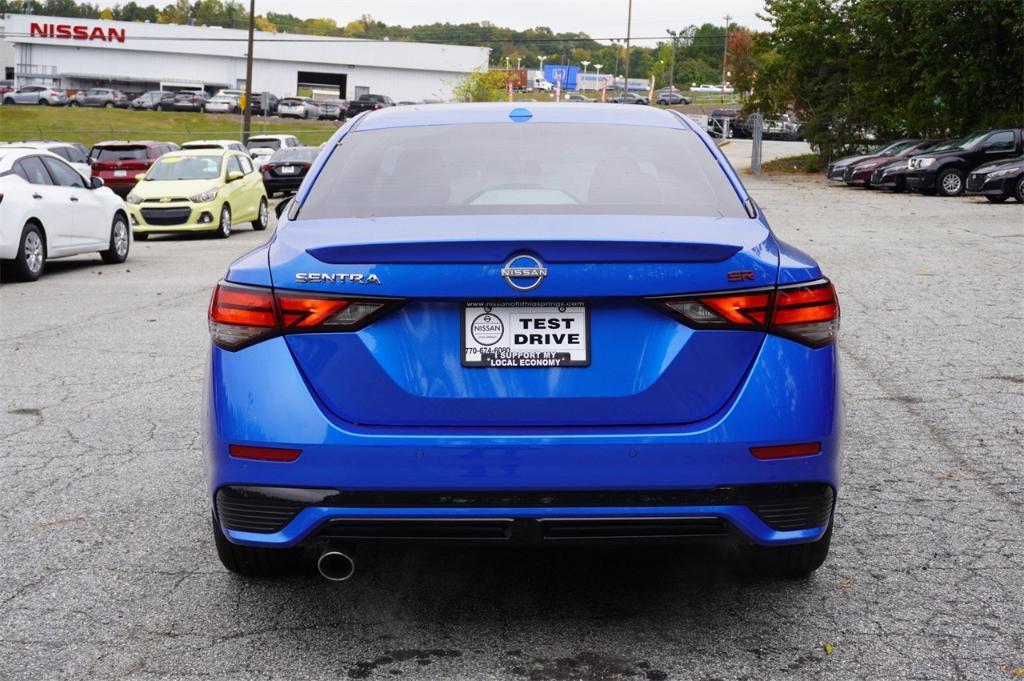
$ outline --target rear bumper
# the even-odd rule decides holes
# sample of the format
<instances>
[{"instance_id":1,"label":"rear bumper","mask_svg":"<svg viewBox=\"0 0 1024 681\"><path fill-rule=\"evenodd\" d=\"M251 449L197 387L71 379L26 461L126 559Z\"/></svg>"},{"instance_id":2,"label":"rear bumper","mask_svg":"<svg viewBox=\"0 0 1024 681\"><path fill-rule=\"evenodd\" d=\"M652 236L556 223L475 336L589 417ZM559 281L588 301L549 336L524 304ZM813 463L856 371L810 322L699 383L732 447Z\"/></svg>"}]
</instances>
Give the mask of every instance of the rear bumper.
<instances>
[{"instance_id":1,"label":"rear bumper","mask_svg":"<svg viewBox=\"0 0 1024 681\"><path fill-rule=\"evenodd\" d=\"M279 192L296 192L304 179L304 176L298 176L291 178L275 178L271 179L264 176L263 183L268 194Z\"/></svg>"},{"instance_id":2,"label":"rear bumper","mask_svg":"<svg viewBox=\"0 0 1024 681\"><path fill-rule=\"evenodd\" d=\"M314 541L325 526L338 520L542 520L576 518L711 518L750 541L767 545L814 541L822 535L826 524L785 530L773 527L740 499L717 496L723 488L810 483L837 490L841 423L838 364L834 345L816 350L769 335L751 369L731 401L709 420L682 426L519 428L366 427L340 421L312 397L282 338L271 339L235 353L212 349L206 398L205 448L209 466L211 503L228 485L336 491L341 497L384 493L385 501L372 505L327 505L313 500L281 527L257 532L232 527L217 516L232 542L261 546L290 546ZM557 506L483 502L470 506L431 501L428 495L532 494L546 498L585 493L606 500L582 505L569 500ZM230 444L294 448L303 450L297 460L287 463L235 458L227 453ZM820 454L764 461L753 456L749 447L819 441ZM656 489L660 503L639 504L633 499ZM385 498L400 493L413 495L414 503L390 504Z\"/></svg>"},{"instance_id":3,"label":"rear bumper","mask_svg":"<svg viewBox=\"0 0 1024 681\"><path fill-rule=\"evenodd\" d=\"M109 188L116 194L123 198L127 196L137 183L133 175L146 171L141 171L128 171L132 174L130 178L122 177L113 177L106 173L98 173L94 171L93 175L99 177L103 180L105 186Z\"/></svg>"},{"instance_id":4,"label":"rear bumper","mask_svg":"<svg viewBox=\"0 0 1024 681\"><path fill-rule=\"evenodd\" d=\"M245 544L287 546L334 541L393 541L528 545L624 542L667 543L715 539L754 539L762 543L789 543L820 539L833 510L834 492L828 484L725 487L712 490L667 490L632 492L589 492L377 493L343 493L338 490L224 486L215 495L215 507L222 530L230 540Z\"/></svg>"}]
</instances>

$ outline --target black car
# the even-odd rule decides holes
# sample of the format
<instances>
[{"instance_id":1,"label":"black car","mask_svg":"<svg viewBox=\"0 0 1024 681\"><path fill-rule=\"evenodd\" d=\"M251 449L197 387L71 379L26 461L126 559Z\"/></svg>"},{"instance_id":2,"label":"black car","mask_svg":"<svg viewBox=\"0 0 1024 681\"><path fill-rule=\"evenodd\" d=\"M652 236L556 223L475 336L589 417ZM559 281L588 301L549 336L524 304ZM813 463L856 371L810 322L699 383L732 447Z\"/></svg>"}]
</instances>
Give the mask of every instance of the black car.
<instances>
[{"instance_id":1,"label":"black car","mask_svg":"<svg viewBox=\"0 0 1024 681\"><path fill-rule=\"evenodd\" d=\"M865 154L860 154L842 157L830 163L827 168L826 176L829 181L846 182L845 172L848 167L873 158L884 157L892 157L910 147L919 143L919 139L903 139L878 147Z\"/></svg>"},{"instance_id":2,"label":"black car","mask_svg":"<svg viewBox=\"0 0 1024 681\"><path fill-rule=\"evenodd\" d=\"M983 165L976 168L968 175L966 182L966 195L982 195L988 200L995 203L1001 203L1012 197L1024 204L1024 156L1005 161Z\"/></svg>"},{"instance_id":3,"label":"black car","mask_svg":"<svg viewBox=\"0 0 1024 681\"><path fill-rule=\"evenodd\" d=\"M252 100L250 106L251 114L259 116L275 116L278 112L278 107L280 99L272 93L267 93L268 97L268 103L265 111L262 99L262 93L254 93L252 95Z\"/></svg>"},{"instance_id":4,"label":"black car","mask_svg":"<svg viewBox=\"0 0 1024 681\"><path fill-rule=\"evenodd\" d=\"M356 100L350 100L348 104L348 116L354 116L365 111L370 111L395 106L394 102L388 95L370 94L364 94L359 96Z\"/></svg>"},{"instance_id":5,"label":"black car","mask_svg":"<svg viewBox=\"0 0 1024 681\"><path fill-rule=\"evenodd\" d=\"M314 160L319 152L319 147L289 147L278 150L260 166L263 182L268 195L272 196L278 193L292 194L296 192Z\"/></svg>"},{"instance_id":6,"label":"black car","mask_svg":"<svg viewBox=\"0 0 1024 681\"><path fill-rule=\"evenodd\" d=\"M1024 128L983 131L970 135L954 148L935 153L927 153L911 158L906 179L907 187L928 194L937 193L943 196L958 196L966 190L966 177L975 168L995 162L1015 158L1024 153Z\"/></svg>"},{"instance_id":7,"label":"black car","mask_svg":"<svg viewBox=\"0 0 1024 681\"><path fill-rule=\"evenodd\" d=\"M926 153L933 153L952 148L958 145L963 140L959 139L939 141L932 146L924 148L919 147L909 153L897 154L895 158L885 159L875 167L871 174L868 187L879 188L890 189L898 193L906 190L906 176L909 172L909 158Z\"/></svg>"}]
</instances>

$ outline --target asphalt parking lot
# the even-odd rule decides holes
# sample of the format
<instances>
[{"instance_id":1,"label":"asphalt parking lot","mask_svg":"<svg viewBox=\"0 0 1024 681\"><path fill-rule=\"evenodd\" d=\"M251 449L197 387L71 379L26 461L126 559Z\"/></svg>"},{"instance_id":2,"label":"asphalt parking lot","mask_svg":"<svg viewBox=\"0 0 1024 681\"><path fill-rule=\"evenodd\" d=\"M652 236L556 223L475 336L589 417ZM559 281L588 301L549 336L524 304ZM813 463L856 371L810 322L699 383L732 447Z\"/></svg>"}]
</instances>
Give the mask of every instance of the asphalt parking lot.
<instances>
[{"instance_id":1,"label":"asphalt parking lot","mask_svg":"<svg viewBox=\"0 0 1024 681\"><path fill-rule=\"evenodd\" d=\"M3 485L0 599L0 679L499 679L524 680L693 679L1011 679L1024 673L1024 495L1021 484L1024 390L1020 264L1024 259L1024 211L1019 204L887 194L827 186L817 179L745 179L781 237L813 253L836 283L843 306L842 352L847 420L843 474L832 553L826 565L806 582L746 582L729 571L729 553L693 549L526 553L432 549L381 549L359 555L357 576L335 585L311 575L280 581L250 581L224 572L213 551L200 440L202 377L208 339L205 312L211 289L231 259L267 237L245 227L225 241L164 237L136 243L127 264L108 267L92 256L54 262L36 284L4 284L0 290L0 474Z\"/></svg>"}]
</instances>

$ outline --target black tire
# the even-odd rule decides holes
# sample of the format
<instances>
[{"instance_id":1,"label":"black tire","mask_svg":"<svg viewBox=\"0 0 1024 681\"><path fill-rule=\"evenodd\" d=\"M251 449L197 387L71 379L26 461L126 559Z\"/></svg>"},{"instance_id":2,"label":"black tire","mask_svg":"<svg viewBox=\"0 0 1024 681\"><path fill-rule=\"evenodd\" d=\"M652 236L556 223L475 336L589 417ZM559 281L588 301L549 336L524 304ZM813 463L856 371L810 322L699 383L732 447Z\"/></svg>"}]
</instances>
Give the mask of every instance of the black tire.
<instances>
[{"instance_id":1,"label":"black tire","mask_svg":"<svg viewBox=\"0 0 1024 681\"><path fill-rule=\"evenodd\" d=\"M114 106L113 102L106 102L104 106L104 108L112 109Z\"/></svg>"},{"instance_id":2,"label":"black tire","mask_svg":"<svg viewBox=\"0 0 1024 681\"><path fill-rule=\"evenodd\" d=\"M1004 195L1000 196L986 195L985 198L990 202L999 204L1004 202L1011 197Z\"/></svg>"},{"instance_id":3,"label":"black tire","mask_svg":"<svg viewBox=\"0 0 1024 681\"><path fill-rule=\"evenodd\" d=\"M227 540L215 518L212 522L215 545L218 556L223 566L231 572L248 577L275 577L288 575L296 572L300 566L303 554L302 549L280 549L251 547L234 544Z\"/></svg>"},{"instance_id":4,"label":"black tire","mask_svg":"<svg viewBox=\"0 0 1024 681\"><path fill-rule=\"evenodd\" d=\"M257 219L252 221L251 224L255 231L263 231L269 226L269 206L266 198L261 198Z\"/></svg>"},{"instance_id":5,"label":"black tire","mask_svg":"<svg viewBox=\"0 0 1024 681\"><path fill-rule=\"evenodd\" d=\"M68 106L74 108L76 108L80 106L79 102L72 100L74 101L69 102Z\"/></svg>"},{"instance_id":6,"label":"black tire","mask_svg":"<svg viewBox=\"0 0 1024 681\"><path fill-rule=\"evenodd\" d=\"M13 105L17 102L12 98L6 98L2 101L4 105Z\"/></svg>"},{"instance_id":7,"label":"black tire","mask_svg":"<svg viewBox=\"0 0 1024 681\"><path fill-rule=\"evenodd\" d=\"M15 280L28 282L37 280L41 275L45 266L46 251L45 242L45 237L41 229L36 224L29 222L24 226L19 243L19 247L15 259L10 262L10 271Z\"/></svg>"},{"instance_id":8,"label":"black tire","mask_svg":"<svg viewBox=\"0 0 1024 681\"><path fill-rule=\"evenodd\" d=\"M123 214L117 213L113 219L111 229L111 233L108 250L100 252L102 260L108 264L119 264L124 262L127 258L130 247L130 230L127 220Z\"/></svg>"},{"instance_id":9,"label":"black tire","mask_svg":"<svg viewBox=\"0 0 1024 681\"><path fill-rule=\"evenodd\" d=\"M150 236L149 233L139 232L135 232L133 236L136 241L144 241L148 240Z\"/></svg>"},{"instance_id":10,"label":"black tire","mask_svg":"<svg viewBox=\"0 0 1024 681\"><path fill-rule=\"evenodd\" d=\"M750 577L764 577L790 579L805 578L821 566L828 555L833 526L831 519L827 528L821 539L811 543L772 547L750 545L740 546L743 572Z\"/></svg>"},{"instance_id":11,"label":"black tire","mask_svg":"<svg viewBox=\"0 0 1024 681\"><path fill-rule=\"evenodd\" d=\"M225 239L230 237L231 231L231 210L229 205L226 202L222 207L217 229L214 235L217 238Z\"/></svg>"},{"instance_id":12,"label":"black tire","mask_svg":"<svg viewBox=\"0 0 1024 681\"><path fill-rule=\"evenodd\" d=\"M39 105L48 106L49 106L50 102L48 100L44 99L40 99L38 103Z\"/></svg>"},{"instance_id":13,"label":"black tire","mask_svg":"<svg viewBox=\"0 0 1024 681\"><path fill-rule=\"evenodd\" d=\"M935 188L939 195L948 197L961 195L965 188L965 177L963 172L956 168L948 168L939 172L936 177L935 184Z\"/></svg>"},{"instance_id":14,"label":"black tire","mask_svg":"<svg viewBox=\"0 0 1024 681\"><path fill-rule=\"evenodd\" d=\"M1015 192L1015 196L1016 200L1020 203L1024 203L1024 177L1021 177L1018 181L1016 185Z\"/></svg>"}]
</instances>

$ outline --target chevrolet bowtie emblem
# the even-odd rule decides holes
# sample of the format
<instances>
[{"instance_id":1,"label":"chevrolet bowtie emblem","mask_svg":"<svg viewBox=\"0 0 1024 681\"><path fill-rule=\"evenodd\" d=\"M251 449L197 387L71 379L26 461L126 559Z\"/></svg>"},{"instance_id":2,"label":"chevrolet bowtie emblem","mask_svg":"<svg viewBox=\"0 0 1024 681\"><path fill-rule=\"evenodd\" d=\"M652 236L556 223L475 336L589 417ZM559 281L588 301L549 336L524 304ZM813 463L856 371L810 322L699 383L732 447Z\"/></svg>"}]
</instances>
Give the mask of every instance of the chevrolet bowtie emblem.
<instances>
[{"instance_id":1,"label":"chevrolet bowtie emblem","mask_svg":"<svg viewBox=\"0 0 1024 681\"><path fill-rule=\"evenodd\" d=\"M162 203L170 202L171 200L172 199L168 197L164 197L159 200Z\"/></svg>"}]
</instances>

